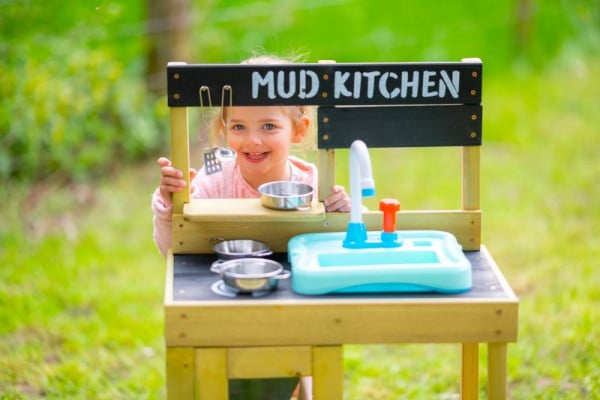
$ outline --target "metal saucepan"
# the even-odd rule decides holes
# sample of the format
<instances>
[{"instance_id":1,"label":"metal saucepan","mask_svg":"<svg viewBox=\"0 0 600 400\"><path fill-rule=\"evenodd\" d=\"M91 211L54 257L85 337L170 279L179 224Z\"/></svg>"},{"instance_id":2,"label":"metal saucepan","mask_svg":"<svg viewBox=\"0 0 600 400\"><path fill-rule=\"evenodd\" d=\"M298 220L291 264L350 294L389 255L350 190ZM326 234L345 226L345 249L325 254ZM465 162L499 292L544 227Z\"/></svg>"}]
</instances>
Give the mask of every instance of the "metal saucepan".
<instances>
[{"instance_id":1,"label":"metal saucepan","mask_svg":"<svg viewBox=\"0 0 600 400\"><path fill-rule=\"evenodd\" d=\"M310 209L314 190L312 186L307 184L290 181L274 181L259 186L258 189L261 195L261 204L265 207L280 210L306 210Z\"/></svg>"},{"instance_id":2,"label":"metal saucepan","mask_svg":"<svg viewBox=\"0 0 600 400\"><path fill-rule=\"evenodd\" d=\"M272 254L270 247L265 243L261 241L246 239L242 239L226 240L222 238L213 238L211 241L211 245L213 249L218 256L220 260L229 260L238 258L259 257L265 257Z\"/></svg>"},{"instance_id":3,"label":"metal saucepan","mask_svg":"<svg viewBox=\"0 0 600 400\"><path fill-rule=\"evenodd\" d=\"M237 293L248 293L275 290L279 280L291 277L291 272L284 269L281 263L269 259L259 258L240 258L226 261L218 261L212 264L211 271L215 272L220 274L224 283L227 287Z\"/></svg>"}]
</instances>

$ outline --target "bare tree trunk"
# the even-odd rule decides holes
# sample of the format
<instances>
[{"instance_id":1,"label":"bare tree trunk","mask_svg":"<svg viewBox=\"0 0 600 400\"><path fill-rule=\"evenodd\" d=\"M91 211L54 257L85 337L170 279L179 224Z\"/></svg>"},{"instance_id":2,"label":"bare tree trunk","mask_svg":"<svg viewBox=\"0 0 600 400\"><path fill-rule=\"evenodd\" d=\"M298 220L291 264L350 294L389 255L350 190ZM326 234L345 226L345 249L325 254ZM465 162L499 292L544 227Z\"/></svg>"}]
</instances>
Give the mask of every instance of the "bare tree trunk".
<instances>
[{"instance_id":1,"label":"bare tree trunk","mask_svg":"<svg viewBox=\"0 0 600 400\"><path fill-rule=\"evenodd\" d=\"M147 22L148 38L147 61L147 86L150 91L158 95L163 95L166 90L166 79L165 74L166 66L169 61L188 61L189 55L188 30L191 8L188 0L147 0L147 11L148 17Z\"/></svg>"},{"instance_id":2,"label":"bare tree trunk","mask_svg":"<svg viewBox=\"0 0 600 400\"><path fill-rule=\"evenodd\" d=\"M532 39L533 28L535 12L535 0L517 0L516 7L516 41L518 52L524 53L527 51Z\"/></svg>"}]
</instances>

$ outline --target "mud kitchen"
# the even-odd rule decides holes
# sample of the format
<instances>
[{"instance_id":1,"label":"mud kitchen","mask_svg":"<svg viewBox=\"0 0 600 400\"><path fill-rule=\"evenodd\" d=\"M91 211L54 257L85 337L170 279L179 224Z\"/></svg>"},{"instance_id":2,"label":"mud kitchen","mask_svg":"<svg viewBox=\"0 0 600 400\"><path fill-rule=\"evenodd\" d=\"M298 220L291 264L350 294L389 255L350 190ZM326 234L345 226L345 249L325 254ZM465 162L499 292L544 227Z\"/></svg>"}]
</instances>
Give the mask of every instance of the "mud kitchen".
<instances>
[{"instance_id":1,"label":"mud kitchen","mask_svg":"<svg viewBox=\"0 0 600 400\"><path fill-rule=\"evenodd\" d=\"M461 399L476 399L485 388L488 399L508 399L508 344L517 340L519 301L481 240L482 226L480 163L482 140L482 60L471 58L455 62L376 63L248 64L202 64L170 63L167 68L168 92L173 167L186 171L190 169L190 134L188 109L201 107L272 106L315 106L318 182L311 192L291 181L266 182L259 198L193 198L188 186L173 194L172 245L166 259L164 322L167 399L230 399L230 381L279 378L290 379L295 384L299 377L312 377L313 400L343 400L345 395L344 347L348 345L459 344L461 358L456 375ZM369 149L389 149L390 157L442 147L444 152L458 150L461 158L447 167L455 167L456 186L457 209L400 209L400 200L410 205L421 188L405 191L396 183L419 170L410 158L400 160L396 168L383 161L374 175ZM340 168L348 168L351 205L349 213L326 212L324 201ZM378 208L364 209L362 199L376 195L375 180L379 176L393 192L401 192L402 198L380 197ZM480 344L485 344L487 356L487 383L480 388ZM437 183L415 176L431 196L439 196ZM348 151L346 163L339 163L341 151Z\"/></svg>"},{"instance_id":2,"label":"mud kitchen","mask_svg":"<svg viewBox=\"0 0 600 400\"><path fill-rule=\"evenodd\" d=\"M344 98L365 99L381 98L390 99L410 97L414 99L420 97L424 98L437 97L442 98L449 96L455 99L459 97L460 71L456 70L405 70L399 71L378 69L365 71L350 71L336 70L333 75L333 98L336 100ZM252 98L257 99L264 96L270 99L290 99L295 97L299 99L310 99L323 93L323 82L332 78L326 74L320 77L318 73L311 69L288 70L274 69L265 72L257 71L252 71Z\"/></svg>"}]
</instances>

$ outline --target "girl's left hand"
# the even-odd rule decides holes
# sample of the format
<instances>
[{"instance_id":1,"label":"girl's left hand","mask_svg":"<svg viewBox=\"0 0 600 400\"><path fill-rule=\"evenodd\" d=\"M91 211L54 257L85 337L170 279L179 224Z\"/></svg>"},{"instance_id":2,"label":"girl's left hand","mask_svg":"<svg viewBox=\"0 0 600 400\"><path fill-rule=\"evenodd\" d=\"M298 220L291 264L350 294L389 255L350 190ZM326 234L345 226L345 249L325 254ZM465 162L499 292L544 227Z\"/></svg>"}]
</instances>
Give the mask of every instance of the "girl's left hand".
<instances>
[{"instance_id":1,"label":"girl's left hand","mask_svg":"<svg viewBox=\"0 0 600 400\"><path fill-rule=\"evenodd\" d=\"M327 212L350 212L351 202L350 198L345 191L344 187L339 185L335 185L332 189L331 194L324 200L324 204Z\"/></svg>"}]
</instances>

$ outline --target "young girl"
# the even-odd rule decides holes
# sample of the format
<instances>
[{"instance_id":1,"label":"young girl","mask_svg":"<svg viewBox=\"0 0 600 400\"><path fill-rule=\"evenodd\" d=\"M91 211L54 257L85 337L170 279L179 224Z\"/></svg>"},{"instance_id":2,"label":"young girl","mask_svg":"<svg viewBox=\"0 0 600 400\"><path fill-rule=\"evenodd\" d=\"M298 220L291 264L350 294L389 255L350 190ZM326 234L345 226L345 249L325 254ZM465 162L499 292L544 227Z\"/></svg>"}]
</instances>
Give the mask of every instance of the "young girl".
<instances>
[{"instance_id":1,"label":"young girl","mask_svg":"<svg viewBox=\"0 0 600 400\"><path fill-rule=\"evenodd\" d=\"M314 165L290 154L292 146L310 138L313 127L308 108L301 106L234 106L221 110L223 118L215 118L216 130L226 135L229 147L237 153L236 161L222 164L223 171L207 175L203 167L200 171L190 170L190 190L192 198L259 198L260 194L257 189L261 184L274 181L291 181L309 184L316 190L318 183L317 169ZM172 193L185 189L184 172L173 167L167 158L161 158L157 161L161 171L160 185L153 194L152 207L154 214L154 240L161 253L165 255L171 244ZM255 384L250 381L239 381L230 386L231 397L248 399L248 393L257 389L262 399L280 398L287 397L291 392L290 385L283 380L279 384L269 380L263 382L254 380ZM343 187L335 185L324 202L327 212L350 212L350 200ZM312 398L311 392L312 382L310 377L305 377L295 391L298 399L305 400ZM264 64L280 64L286 61L268 57L261 57L248 60L243 63Z\"/></svg>"},{"instance_id":2,"label":"young girl","mask_svg":"<svg viewBox=\"0 0 600 400\"><path fill-rule=\"evenodd\" d=\"M237 155L235 162L222 163L223 171L207 175L202 167L201 171L190 170L191 188L191 198L259 198L260 194L257 189L261 184L274 181L292 181L309 184L316 190L318 186L317 170L314 165L291 155L290 151L293 144L300 144L308 136L312 129L312 122L307 107L299 106L236 106L221 110L225 118L216 118L215 124L219 132L226 132L229 147L236 151ZM154 214L154 240L163 256L171 245L172 193L183 190L186 184L183 172L173 167L168 159L162 157L157 161L161 171L160 185L153 194L152 207ZM327 212L350 212L350 200L343 187L335 185L324 202ZM243 62L258 64L284 62L277 59L262 57Z\"/></svg>"}]
</instances>

